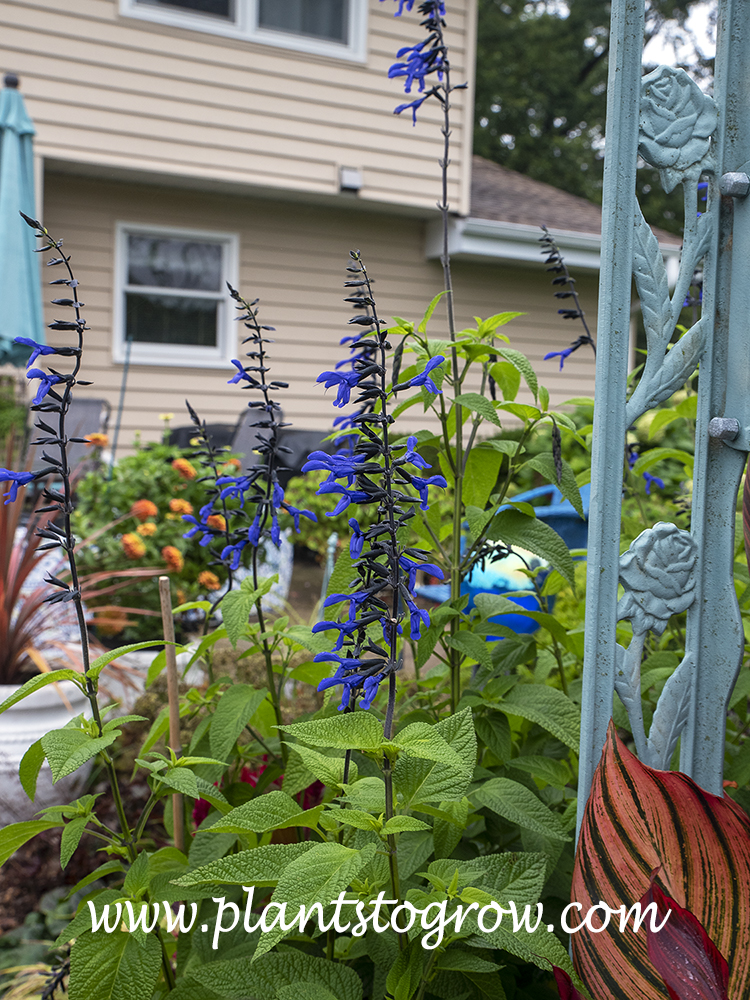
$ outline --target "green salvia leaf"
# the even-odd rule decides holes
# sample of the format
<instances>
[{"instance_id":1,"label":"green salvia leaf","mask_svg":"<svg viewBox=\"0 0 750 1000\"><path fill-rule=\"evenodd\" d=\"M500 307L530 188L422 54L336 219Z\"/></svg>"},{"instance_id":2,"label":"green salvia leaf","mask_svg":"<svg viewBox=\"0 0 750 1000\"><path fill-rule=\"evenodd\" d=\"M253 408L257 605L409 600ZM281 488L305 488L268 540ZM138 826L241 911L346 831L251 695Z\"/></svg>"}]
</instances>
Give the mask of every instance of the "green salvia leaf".
<instances>
[{"instance_id":1,"label":"green salvia leaf","mask_svg":"<svg viewBox=\"0 0 750 1000\"><path fill-rule=\"evenodd\" d=\"M334 788L342 784L344 771L345 761L343 757L328 757L302 745L295 745L291 747L292 753L300 757L306 769L318 780L322 781L326 786ZM350 765L349 782L355 781L357 776L357 765L352 761Z\"/></svg>"},{"instance_id":2,"label":"green salvia leaf","mask_svg":"<svg viewBox=\"0 0 750 1000\"><path fill-rule=\"evenodd\" d=\"M89 821L89 816L81 816L70 820L64 827L62 832L60 850L60 860L61 868L65 869L71 858L78 846L86 826Z\"/></svg>"},{"instance_id":3,"label":"green salvia leaf","mask_svg":"<svg viewBox=\"0 0 750 1000\"><path fill-rule=\"evenodd\" d=\"M114 731L95 738L81 729L66 728L49 732L41 739L42 747L51 769L54 783L72 773L97 754L115 742L119 733Z\"/></svg>"},{"instance_id":4,"label":"green salvia leaf","mask_svg":"<svg viewBox=\"0 0 750 1000\"><path fill-rule=\"evenodd\" d=\"M279 726L278 728L305 743L314 746L336 749L356 749L368 751L378 751L383 744L383 725L372 715L366 712L353 712L347 714L326 718Z\"/></svg>"},{"instance_id":5,"label":"green salvia leaf","mask_svg":"<svg viewBox=\"0 0 750 1000\"><path fill-rule=\"evenodd\" d=\"M81 690L86 691L82 675L71 669L63 669L46 673L35 675L14 691L0 706L0 714L38 690L51 684L69 680L76 684Z\"/></svg>"},{"instance_id":6,"label":"green salvia leaf","mask_svg":"<svg viewBox=\"0 0 750 1000\"><path fill-rule=\"evenodd\" d=\"M506 778L492 778L484 783L471 794L476 806L487 808L511 822L549 837L554 840L566 841L570 839L565 833L559 816L554 813L525 786Z\"/></svg>"},{"instance_id":7,"label":"green salvia leaf","mask_svg":"<svg viewBox=\"0 0 750 1000\"><path fill-rule=\"evenodd\" d=\"M575 479L575 474L568 463L562 460L562 474L561 481L558 485L553 455L549 453L543 453L532 458L525 462L523 467L527 466L538 472L559 489L565 499L571 503L580 517L584 518L584 512L580 492Z\"/></svg>"},{"instance_id":8,"label":"green salvia leaf","mask_svg":"<svg viewBox=\"0 0 750 1000\"><path fill-rule=\"evenodd\" d=\"M487 535L488 539L494 541L501 540L507 544L526 549L550 563L575 590L574 564L566 544L557 532L543 521L527 516L514 508L500 511L493 520Z\"/></svg>"},{"instance_id":9,"label":"green salvia leaf","mask_svg":"<svg viewBox=\"0 0 750 1000\"><path fill-rule=\"evenodd\" d=\"M225 691L218 703L212 719L209 737L211 755L222 760L226 759L240 735L267 696L267 689L256 690L248 684L234 684Z\"/></svg>"},{"instance_id":10,"label":"green salvia leaf","mask_svg":"<svg viewBox=\"0 0 750 1000\"><path fill-rule=\"evenodd\" d=\"M9 825L0 829L0 865L4 864L13 854L29 840L41 832L63 825L63 821L32 820Z\"/></svg>"},{"instance_id":11,"label":"green salvia leaf","mask_svg":"<svg viewBox=\"0 0 750 1000\"><path fill-rule=\"evenodd\" d=\"M301 905L308 907L317 902L325 905L336 899L341 891L347 890L351 882L374 856L377 848L370 844L360 851L351 849L336 843L315 844L311 851L291 862L281 875L271 900L276 903L286 902L296 909ZM266 953L288 933L278 926L261 937L256 950L256 957Z\"/></svg>"},{"instance_id":12,"label":"green salvia leaf","mask_svg":"<svg viewBox=\"0 0 750 1000\"><path fill-rule=\"evenodd\" d=\"M501 426L495 407L490 399L477 393L464 393L455 397L454 403L463 407L471 411L488 420L493 424L499 427Z\"/></svg>"},{"instance_id":13,"label":"green salvia leaf","mask_svg":"<svg viewBox=\"0 0 750 1000\"><path fill-rule=\"evenodd\" d=\"M312 841L293 844L271 844L248 850L209 863L173 880L173 884L187 887L208 883L239 885L272 886L277 883L281 875L291 862L313 849L316 845Z\"/></svg>"},{"instance_id":14,"label":"green salvia leaf","mask_svg":"<svg viewBox=\"0 0 750 1000\"><path fill-rule=\"evenodd\" d=\"M19 776L21 784L29 799L34 801L39 772L45 759L41 738L29 747L22 759L19 768Z\"/></svg>"},{"instance_id":15,"label":"green salvia leaf","mask_svg":"<svg viewBox=\"0 0 750 1000\"><path fill-rule=\"evenodd\" d=\"M85 933L78 937L71 951L69 993L76 1000L152 1000L155 987L160 974L162 950L158 939L154 934L138 935L119 931L110 934L103 930L93 933Z\"/></svg>"},{"instance_id":16,"label":"green salvia leaf","mask_svg":"<svg viewBox=\"0 0 750 1000\"><path fill-rule=\"evenodd\" d=\"M562 692L546 685L534 684L519 684L508 693L498 707L504 713L521 717L541 726L575 751L580 747L580 711L572 701Z\"/></svg>"},{"instance_id":17,"label":"green salvia leaf","mask_svg":"<svg viewBox=\"0 0 750 1000\"><path fill-rule=\"evenodd\" d=\"M98 680L99 676L104 668L110 663L119 657L138 650L164 645L167 641L162 639L130 644L105 652L93 660L86 675L94 681Z\"/></svg>"}]
</instances>

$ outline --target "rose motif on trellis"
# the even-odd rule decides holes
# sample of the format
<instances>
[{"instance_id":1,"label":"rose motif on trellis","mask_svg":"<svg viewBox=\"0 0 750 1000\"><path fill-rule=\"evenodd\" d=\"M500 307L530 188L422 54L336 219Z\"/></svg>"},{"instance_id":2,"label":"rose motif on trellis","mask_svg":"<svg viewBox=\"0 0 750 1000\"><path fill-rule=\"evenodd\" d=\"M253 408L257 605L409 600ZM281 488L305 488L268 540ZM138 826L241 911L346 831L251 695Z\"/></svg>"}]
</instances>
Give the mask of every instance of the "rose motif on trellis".
<instances>
[{"instance_id":1,"label":"rose motif on trellis","mask_svg":"<svg viewBox=\"0 0 750 1000\"><path fill-rule=\"evenodd\" d=\"M619 578L625 589L625 594L618 603L617 612L618 620L631 619L634 633L645 634L650 628L658 635L662 634L671 615L683 612L692 604L695 594L695 567L697 556L697 546L691 535L671 523L659 522L653 527L641 533L620 559Z\"/></svg>"},{"instance_id":2,"label":"rose motif on trellis","mask_svg":"<svg viewBox=\"0 0 750 1000\"><path fill-rule=\"evenodd\" d=\"M640 119L639 153L649 163L659 169L664 190L669 193L684 178L689 177L696 180L711 162L711 137L717 126L718 114L715 102L703 92L684 70L666 66L661 66L642 79Z\"/></svg>"}]
</instances>

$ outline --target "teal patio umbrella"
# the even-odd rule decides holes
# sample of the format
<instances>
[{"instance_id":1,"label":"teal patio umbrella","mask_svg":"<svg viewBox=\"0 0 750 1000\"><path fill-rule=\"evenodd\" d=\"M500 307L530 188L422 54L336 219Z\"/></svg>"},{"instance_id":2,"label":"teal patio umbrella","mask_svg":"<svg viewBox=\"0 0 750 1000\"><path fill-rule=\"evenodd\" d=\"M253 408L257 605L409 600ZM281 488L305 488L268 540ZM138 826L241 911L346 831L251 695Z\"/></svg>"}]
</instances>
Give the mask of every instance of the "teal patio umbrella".
<instances>
[{"instance_id":1,"label":"teal patio umbrella","mask_svg":"<svg viewBox=\"0 0 750 1000\"><path fill-rule=\"evenodd\" d=\"M18 87L18 78L11 73L4 77L4 87L0 92L0 364L25 365L29 354L29 347L14 343L14 338L21 336L44 342L39 266L34 250L36 245L34 233L19 215L19 210L35 219L33 140L35 130Z\"/></svg>"}]
</instances>

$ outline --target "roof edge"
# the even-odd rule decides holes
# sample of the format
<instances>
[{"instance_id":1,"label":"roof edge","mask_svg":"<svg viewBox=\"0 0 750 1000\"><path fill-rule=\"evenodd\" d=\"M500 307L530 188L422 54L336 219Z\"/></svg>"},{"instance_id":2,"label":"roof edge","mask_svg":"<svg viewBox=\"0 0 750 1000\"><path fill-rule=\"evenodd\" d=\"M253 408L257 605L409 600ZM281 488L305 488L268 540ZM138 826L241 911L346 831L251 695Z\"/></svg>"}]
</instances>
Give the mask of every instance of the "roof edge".
<instances>
[{"instance_id":1,"label":"roof edge","mask_svg":"<svg viewBox=\"0 0 750 1000\"><path fill-rule=\"evenodd\" d=\"M477 218L460 218L452 217L449 221L448 243L451 256L456 259L488 262L492 260L540 263L541 248L539 242L542 227ZM599 270L600 264L601 238L599 234L554 230L552 234L568 265L589 270ZM429 221L426 232L425 253L428 260L441 257L443 244L442 219ZM670 285L675 282L681 249L677 244L659 244L666 263Z\"/></svg>"}]
</instances>

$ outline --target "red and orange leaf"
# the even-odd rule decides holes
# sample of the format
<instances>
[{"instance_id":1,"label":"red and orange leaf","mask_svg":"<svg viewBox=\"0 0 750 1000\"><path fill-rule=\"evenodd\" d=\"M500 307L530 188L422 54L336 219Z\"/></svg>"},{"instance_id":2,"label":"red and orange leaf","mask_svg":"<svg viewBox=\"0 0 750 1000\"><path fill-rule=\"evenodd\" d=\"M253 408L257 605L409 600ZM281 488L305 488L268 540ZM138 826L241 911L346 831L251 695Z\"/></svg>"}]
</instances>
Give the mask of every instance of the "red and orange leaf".
<instances>
[{"instance_id":1,"label":"red and orange leaf","mask_svg":"<svg viewBox=\"0 0 750 1000\"><path fill-rule=\"evenodd\" d=\"M659 870L652 872L652 882L641 901L642 906L655 905L658 917L655 923L660 930L647 932L648 956L664 982L671 1000L728 1000L728 964L695 916L662 892L653 882Z\"/></svg>"},{"instance_id":2,"label":"red and orange leaf","mask_svg":"<svg viewBox=\"0 0 750 1000\"><path fill-rule=\"evenodd\" d=\"M659 868L660 887L682 907L692 913L729 964L729 996L734 1000L750 1000L750 817L731 799L708 794L681 772L658 771L645 766L622 745L612 723L584 815L574 871L572 899L582 904L583 913L603 899L613 910L625 904L626 912L648 892L652 870ZM583 929L572 937L574 962L581 978L593 996L633 1000L665 1000L665 985L649 956L645 923L636 934L631 922L621 934L618 916L599 934Z\"/></svg>"}]
</instances>

